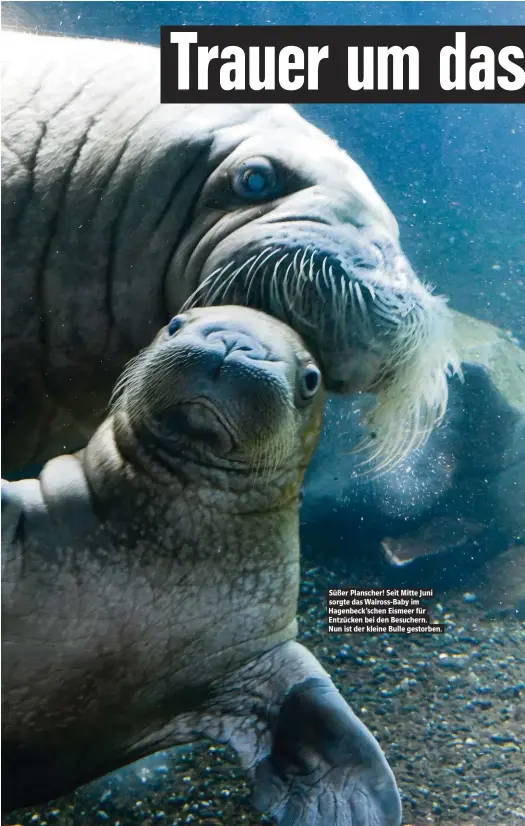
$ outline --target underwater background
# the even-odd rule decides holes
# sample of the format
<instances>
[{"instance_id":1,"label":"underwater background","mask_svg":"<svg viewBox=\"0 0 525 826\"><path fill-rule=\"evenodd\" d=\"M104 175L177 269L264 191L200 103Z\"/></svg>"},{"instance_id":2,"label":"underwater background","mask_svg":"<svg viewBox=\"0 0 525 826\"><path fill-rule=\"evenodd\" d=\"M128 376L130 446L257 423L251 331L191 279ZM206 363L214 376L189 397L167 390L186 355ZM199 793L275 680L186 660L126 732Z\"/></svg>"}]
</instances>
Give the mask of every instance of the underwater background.
<instances>
[{"instance_id":1,"label":"underwater background","mask_svg":"<svg viewBox=\"0 0 525 826\"><path fill-rule=\"evenodd\" d=\"M339 525L346 512L331 521L324 514L320 541L311 527L303 529L303 583L299 608L300 638L322 662L349 703L381 743L395 774L403 797L405 826L442 825L517 826L525 823L525 627L517 606L523 605L525 573L523 544L498 548L479 581L469 577L468 556L464 556L432 604L431 615L447 625L443 635L420 639L389 635L341 636L326 634L326 589L346 585L352 576L359 587L380 582L395 588L399 573L373 561L343 555ZM525 344L525 106L517 104L340 105L298 105L302 114L337 140L361 165L398 220L403 248L418 275L449 297L453 308L501 327L516 344ZM183 2L37 2L18 4L33 21L35 29L73 35L127 39L157 45L160 25L488 25L516 25L525 22L524 2ZM223 747L205 744L155 756L110 776L50 806L36 807L5 817L3 825L70 826L157 824L210 826L271 823L251 809L246 781L231 752ZM435 587L431 567L416 575L419 587ZM496 611L489 590L503 580L498 599ZM515 507L525 509L524 488L518 491Z\"/></svg>"}]
</instances>

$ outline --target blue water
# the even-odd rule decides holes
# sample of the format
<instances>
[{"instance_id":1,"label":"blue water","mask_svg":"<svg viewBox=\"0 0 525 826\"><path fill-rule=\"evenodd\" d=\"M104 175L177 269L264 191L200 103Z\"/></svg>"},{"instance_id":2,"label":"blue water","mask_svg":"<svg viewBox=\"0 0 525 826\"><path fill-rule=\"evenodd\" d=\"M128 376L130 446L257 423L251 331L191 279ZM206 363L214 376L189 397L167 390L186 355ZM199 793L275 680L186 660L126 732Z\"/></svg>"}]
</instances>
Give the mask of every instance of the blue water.
<instances>
[{"instance_id":1,"label":"blue water","mask_svg":"<svg viewBox=\"0 0 525 826\"><path fill-rule=\"evenodd\" d=\"M300 105L300 112L339 141L364 168L399 220L404 248L420 276L451 297L453 306L511 330L522 341L525 335L525 106L518 104ZM85 3L37 2L26 4L43 28L70 34L127 39L158 45L160 25L359 25L515 25L524 23L523 2L427 2L207 2Z\"/></svg>"}]
</instances>

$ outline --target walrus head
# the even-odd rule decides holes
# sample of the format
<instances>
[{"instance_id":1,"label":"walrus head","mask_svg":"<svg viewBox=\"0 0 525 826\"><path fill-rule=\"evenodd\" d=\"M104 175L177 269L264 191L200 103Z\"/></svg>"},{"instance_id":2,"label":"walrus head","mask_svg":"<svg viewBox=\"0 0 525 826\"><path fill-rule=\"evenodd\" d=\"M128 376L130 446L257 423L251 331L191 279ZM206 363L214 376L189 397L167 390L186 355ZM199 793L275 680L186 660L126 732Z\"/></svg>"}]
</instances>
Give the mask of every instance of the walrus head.
<instances>
[{"instance_id":1,"label":"walrus head","mask_svg":"<svg viewBox=\"0 0 525 826\"><path fill-rule=\"evenodd\" d=\"M129 363L115 389L112 405L114 412L125 411L127 423L142 443L146 443L168 463L171 457L196 460L199 464L269 476L284 469L299 469L302 475L313 453L321 430L323 407L321 372L299 336L278 320L253 310L237 306L197 309L175 316L148 347Z\"/></svg>"},{"instance_id":2,"label":"walrus head","mask_svg":"<svg viewBox=\"0 0 525 826\"><path fill-rule=\"evenodd\" d=\"M173 271L184 271L185 277L167 279L168 306L189 307L236 303L264 310L297 329L319 362L327 390L344 393L364 391L376 393L379 401L370 418L369 458L380 468L391 467L424 441L444 413L447 399L447 374L458 367L452 343L450 315L444 299L432 294L416 277L399 244L397 222L360 167L330 139L288 107L263 108L239 124L218 131L209 158L209 174L201 190L185 236L172 262ZM177 292L181 283L194 286L189 298Z\"/></svg>"}]
</instances>

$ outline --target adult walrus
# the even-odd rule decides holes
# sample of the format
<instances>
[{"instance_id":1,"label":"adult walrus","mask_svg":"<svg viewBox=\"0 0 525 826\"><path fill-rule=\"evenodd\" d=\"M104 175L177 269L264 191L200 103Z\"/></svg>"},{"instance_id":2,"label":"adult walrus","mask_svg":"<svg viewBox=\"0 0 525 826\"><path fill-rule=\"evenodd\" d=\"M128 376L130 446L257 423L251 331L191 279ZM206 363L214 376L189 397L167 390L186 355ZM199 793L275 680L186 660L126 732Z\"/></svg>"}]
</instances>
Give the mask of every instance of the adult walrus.
<instances>
[{"instance_id":1,"label":"adult walrus","mask_svg":"<svg viewBox=\"0 0 525 826\"><path fill-rule=\"evenodd\" d=\"M400 801L393 775L375 739L352 712L316 659L295 640L299 575L299 494L304 473L319 438L323 411L320 371L299 337L281 322L247 308L197 309L176 317L130 365L118 383L111 413L81 453L50 460L38 479L3 484L3 548L3 796L8 808L46 800L152 752L206 736L233 745L254 784L254 803L286 826L400 826Z\"/></svg>"},{"instance_id":2,"label":"adult walrus","mask_svg":"<svg viewBox=\"0 0 525 826\"><path fill-rule=\"evenodd\" d=\"M366 388L379 394L371 430L375 440L371 456L387 467L420 443L443 413L447 394L446 371L454 360L447 307L418 281L400 248L396 221L359 166L327 136L285 105L159 105L159 50L123 42L40 36L8 31L3 35L2 172L4 473L83 445L103 418L111 388L125 363L150 341L152 333L186 305L243 304L262 309L295 327L319 361L327 389L345 392Z\"/></svg>"}]
</instances>

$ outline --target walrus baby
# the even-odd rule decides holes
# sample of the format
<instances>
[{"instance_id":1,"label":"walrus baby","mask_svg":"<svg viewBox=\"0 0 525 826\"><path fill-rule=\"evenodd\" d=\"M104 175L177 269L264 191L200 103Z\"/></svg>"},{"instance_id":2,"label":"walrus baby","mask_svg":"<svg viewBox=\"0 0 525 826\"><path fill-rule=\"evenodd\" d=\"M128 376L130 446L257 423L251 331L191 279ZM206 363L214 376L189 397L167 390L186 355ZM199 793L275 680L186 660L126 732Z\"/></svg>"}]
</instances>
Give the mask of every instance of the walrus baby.
<instances>
[{"instance_id":1,"label":"walrus baby","mask_svg":"<svg viewBox=\"0 0 525 826\"><path fill-rule=\"evenodd\" d=\"M55 458L45 466L39 479L3 484L3 722L4 802L10 808L50 799L154 751L206 737L233 745L254 784L254 804L288 826L399 826L400 802L394 778L377 742L350 709L313 655L295 641L299 574L298 499L303 476L319 437L323 410L320 371L297 334L273 318L243 307L196 309L175 317L128 367L116 388L110 414L80 454Z\"/></svg>"}]
</instances>

